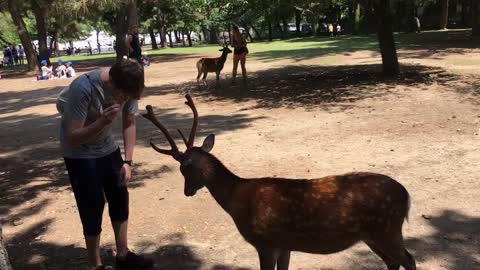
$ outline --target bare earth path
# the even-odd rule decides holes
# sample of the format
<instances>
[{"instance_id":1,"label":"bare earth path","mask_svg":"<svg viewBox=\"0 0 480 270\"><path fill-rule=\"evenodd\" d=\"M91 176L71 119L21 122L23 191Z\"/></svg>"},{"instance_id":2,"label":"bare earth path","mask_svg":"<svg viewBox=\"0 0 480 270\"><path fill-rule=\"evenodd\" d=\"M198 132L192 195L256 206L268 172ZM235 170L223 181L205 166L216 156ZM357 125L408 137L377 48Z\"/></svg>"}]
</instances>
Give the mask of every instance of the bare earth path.
<instances>
[{"instance_id":1,"label":"bare earth path","mask_svg":"<svg viewBox=\"0 0 480 270\"><path fill-rule=\"evenodd\" d=\"M228 85L231 63L227 62L222 78L223 88L216 89L197 88L194 82L196 58L170 59L158 57L156 63L146 69L147 84L146 97L141 100L141 107L152 103L158 115L169 128L189 129L192 115L183 102L186 91L192 94L201 116L197 143L211 132L217 135L214 153L233 171L244 177L275 176L298 178L310 178L353 171L372 171L390 175L406 186L413 199L410 220L403 228L408 247L416 258L420 269L443 269L466 270L480 269L480 188L478 182L480 154L480 110L478 102L480 50L444 51L417 49L399 51L405 75L393 81L379 79L372 73L379 70L379 57L377 53L365 51L306 59L276 59L272 61L251 60L248 64L251 77L248 88ZM54 104L56 95L69 81L32 82L30 78L0 79L0 216L4 225L4 233L14 269L85 269L85 253L80 223L57 144L58 117ZM205 190L190 199L183 196L183 178L172 160L153 151L148 145L148 139L155 128L145 120L138 118L138 146L135 153L136 169L135 181L131 183L131 209L130 242L135 251L152 254L161 269L258 269L256 253L240 236L230 219ZM380 260L361 243L353 248L337 254L325 256L295 253L291 262L291 269L385 269ZM114 238L105 212L102 244L106 261L111 261Z\"/></svg>"}]
</instances>

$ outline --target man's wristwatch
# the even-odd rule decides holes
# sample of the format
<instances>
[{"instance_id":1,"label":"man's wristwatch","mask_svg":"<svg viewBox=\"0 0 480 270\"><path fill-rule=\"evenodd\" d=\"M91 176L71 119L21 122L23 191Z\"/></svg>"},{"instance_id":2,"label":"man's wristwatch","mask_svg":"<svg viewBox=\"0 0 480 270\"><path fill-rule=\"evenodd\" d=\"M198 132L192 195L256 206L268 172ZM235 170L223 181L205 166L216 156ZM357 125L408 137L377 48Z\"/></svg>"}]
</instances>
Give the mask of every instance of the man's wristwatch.
<instances>
[{"instance_id":1,"label":"man's wristwatch","mask_svg":"<svg viewBox=\"0 0 480 270\"><path fill-rule=\"evenodd\" d=\"M131 160L125 160L124 159L123 164L128 164L131 168L133 165L133 161Z\"/></svg>"}]
</instances>

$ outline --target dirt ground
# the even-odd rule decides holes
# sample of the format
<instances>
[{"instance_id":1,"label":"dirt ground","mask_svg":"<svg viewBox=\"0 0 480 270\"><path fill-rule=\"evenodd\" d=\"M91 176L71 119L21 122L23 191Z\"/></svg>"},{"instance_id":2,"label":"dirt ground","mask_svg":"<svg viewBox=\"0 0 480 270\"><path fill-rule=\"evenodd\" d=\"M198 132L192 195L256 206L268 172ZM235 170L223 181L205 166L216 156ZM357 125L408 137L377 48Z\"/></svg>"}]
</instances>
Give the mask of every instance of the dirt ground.
<instances>
[{"instance_id":1,"label":"dirt ground","mask_svg":"<svg viewBox=\"0 0 480 270\"><path fill-rule=\"evenodd\" d=\"M480 50L472 48L448 49L426 47L399 51L403 75L393 81L378 77L380 55L374 51L359 51L307 59L292 59L252 60L248 62L249 78L248 87L229 85L231 57L222 75L222 87L218 89L199 87L194 84L196 56L180 57L157 57L152 65L146 69L146 96L141 101L141 108L148 104L153 105L159 118L169 128L190 129L192 114L184 104L184 94L188 92L194 97L200 116L197 145L211 132L217 135L213 153L234 172L243 177L275 176L297 178L311 178L354 171L368 171L388 174L406 186L412 197L410 220L403 226L406 245L417 260L419 270L442 269L467 270L480 269L480 187L478 183L480 152L480 109L478 105ZM56 95L70 80L35 82L29 76L0 80L0 211L8 250L15 269L85 269L85 252L80 222L57 142L59 118L54 105ZM148 139L156 129L147 121L138 117L138 145L135 152L136 172L131 185L130 245L135 251L151 255L162 269L222 269L237 270L258 269L257 255L252 247L241 238L232 221L205 189L189 199L183 195L183 179L174 160L153 151L148 145ZM385 269L383 263L363 243L345 251L330 255L293 254L290 269ZM111 263L114 246L113 235L107 213L105 212L102 239L103 253L106 263ZM155 135L158 142L164 142L162 136Z\"/></svg>"}]
</instances>

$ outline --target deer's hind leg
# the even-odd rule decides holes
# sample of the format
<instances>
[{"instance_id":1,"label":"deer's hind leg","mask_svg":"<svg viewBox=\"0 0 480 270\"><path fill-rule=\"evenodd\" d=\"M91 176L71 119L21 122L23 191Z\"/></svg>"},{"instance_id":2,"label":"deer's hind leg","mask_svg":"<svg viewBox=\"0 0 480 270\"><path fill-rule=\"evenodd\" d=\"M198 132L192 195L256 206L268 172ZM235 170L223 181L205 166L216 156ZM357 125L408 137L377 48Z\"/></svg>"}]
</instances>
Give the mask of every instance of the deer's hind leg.
<instances>
[{"instance_id":1,"label":"deer's hind leg","mask_svg":"<svg viewBox=\"0 0 480 270\"><path fill-rule=\"evenodd\" d=\"M199 80L202 74L202 73L201 69L198 69L197 81L197 85L199 82Z\"/></svg>"},{"instance_id":2,"label":"deer's hind leg","mask_svg":"<svg viewBox=\"0 0 480 270\"><path fill-rule=\"evenodd\" d=\"M260 270L275 270L276 265L278 270L288 270L288 265L290 257L290 251L284 251L276 248L266 247L261 248L257 247L257 251L259 256L260 264Z\"/></svg>"},{"instance_id":3,"label":"deer's hind leg","mask_svg":"<svg viewBox=\"0 0 480 270\"><path fill-rule=\"evenodd\" d=\"M374 252L384 261L387 266L388 270L399 270L401 265L407 270L416 270L416 265L415 261L413 257L405 248L403 239L402 235L400 230L400 232L391 234L378 235L371 239L365 242L372 250Z\"/></svg>"}]
</instances>

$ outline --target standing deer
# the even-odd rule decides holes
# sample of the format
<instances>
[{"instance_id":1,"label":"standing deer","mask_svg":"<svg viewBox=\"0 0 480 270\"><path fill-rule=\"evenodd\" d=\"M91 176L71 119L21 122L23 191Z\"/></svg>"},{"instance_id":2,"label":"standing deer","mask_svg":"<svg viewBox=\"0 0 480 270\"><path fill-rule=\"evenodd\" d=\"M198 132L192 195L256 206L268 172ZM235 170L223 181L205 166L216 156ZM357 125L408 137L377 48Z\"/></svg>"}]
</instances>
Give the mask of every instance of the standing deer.
<instances>
[{"instance_id":1,"label":"standing deer","mask_svg":"<svg viewBox=\"0 0 480 270\"><path fill-rule=\"evenodd\" d=\"M218 51L222 51L222 55L220 57L216 58L201 58L196 64L198 72L197 79L197 85L199 82L199 80L203 72L203 79L202 79L205 85L206 85L206 79L208 72L215 72L216 74L216 86L218 86L219 82L219 75L223 68L228 55L228 54L232 52L228 47L227 45L224 45L224 47Z\"/></svg>"},{"instance_id":2,"label":"standing deer","mask_svg":"<svg viewBox=\"0 0 480 270\"><path fill-rule=\"evenodd\" d=\"M403 222L408 216L410 201L408 192L400 183L385 175L365 172L331 176L315 179L297 179L263 178L247 179L239 177L229 170L215 157L210 152L214 145L214 135L207 136L201 147L193 147L198 121L198 113L191 97L186 94L187 104L193 112L193 125L188 139L178 130L187 148L186 153L180 152L168 130L158 121L150 105L146 107L147 113L143 115L162 131L171 146L171 150L161 149L151 142L151 146L160 153L171 156L180 163L180 170L185 179L184 194L192 197L199 189L206 187L219 205L231 216L237 228L246 241L255 247L260 258L260 270L288 270L291 250L319 254L330 254L344 250L361 241L365 242L385 263L389 270L399 270L401 265L407 270L416 270L415 260L405 248L402 233Z\"/></svg>"}]
</instances>

